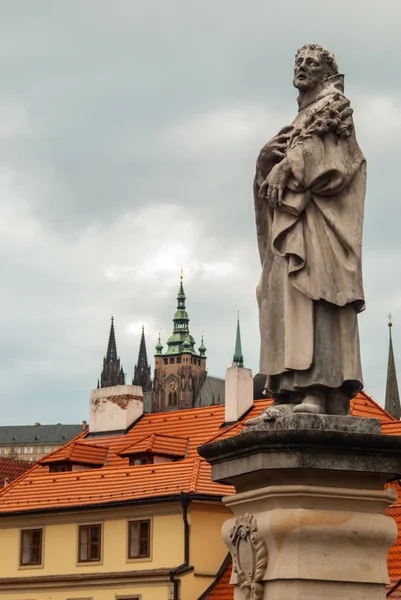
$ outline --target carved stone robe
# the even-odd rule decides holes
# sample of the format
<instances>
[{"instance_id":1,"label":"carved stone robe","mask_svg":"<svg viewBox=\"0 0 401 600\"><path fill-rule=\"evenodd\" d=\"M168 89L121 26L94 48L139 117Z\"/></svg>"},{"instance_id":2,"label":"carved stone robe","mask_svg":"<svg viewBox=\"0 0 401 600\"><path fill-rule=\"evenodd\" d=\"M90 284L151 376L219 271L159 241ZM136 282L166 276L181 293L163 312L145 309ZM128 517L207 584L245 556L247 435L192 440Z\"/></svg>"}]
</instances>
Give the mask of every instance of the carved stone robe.
<instances>
[{"instance_id":1,"label":"carved stone robe","mask_svg":"<svg viewBox=\"0 0 401 600\"><path fill-rule=\"evenodd\" d=\"M356 140L350 110L344 124L330 118L332 107L341 102L350 104L343 95L343 77L338 75L326 79L307 92L299 103L299 112L292 124L286 152L292 173L280 207L271 208L265 199L257 198L260 186L278 160L268 153L269 145L274 146L274 137L262 150L258 158L254 187L256 218L262 273L257 292L259 308L261 341L260 372L267 375L267 390L285 401L286 393L304 390L311 386L325 386L350 398L362 388L362 382L357 315L364 307L361 261L362 230L366 179L366 163ZM333 125L324 127L325 120Z\"/></svg>"}]
</instances>

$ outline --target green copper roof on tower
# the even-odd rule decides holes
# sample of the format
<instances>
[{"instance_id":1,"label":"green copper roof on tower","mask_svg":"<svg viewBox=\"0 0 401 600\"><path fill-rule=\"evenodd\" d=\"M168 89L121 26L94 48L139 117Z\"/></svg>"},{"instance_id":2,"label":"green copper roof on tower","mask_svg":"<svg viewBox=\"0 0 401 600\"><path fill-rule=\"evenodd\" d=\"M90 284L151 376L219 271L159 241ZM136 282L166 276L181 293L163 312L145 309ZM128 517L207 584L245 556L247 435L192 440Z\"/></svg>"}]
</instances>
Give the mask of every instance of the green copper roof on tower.
<instances>
[{"instance_id":1,"label":"green copper roof on tower","mask_svg":"<svg viewBox=\"0 0 401 600\"><path fill-rule=\"evenodd\" d=\"M163 346L161 343L161 333L159 332L158 338L158 342L155 347L156 351L156 355L160 355L162 354Z\"/></svg>"},{"instance_id":2,"label":"green copper roof on tower","mask_svg":"<svg viewBox=\"0 0 401 600\"><path fill-rule=\"evenodd\" d=\"M199 353L201 357L205 357L205 354L207 349L204 344L204 336L202 332L201 340L201 344L198 349Z\"/></svg>"},{"instance_id":3,"label":"green copper roof on tower","mask_svg":"<svg viewBox=\"0 0 401 600\"><path fill-rule=\"evenodd\" d=\"M181 268L180 280L180 284L178 293L177 298L183 298L185 302L185 295L183 287L183 272Z\"/></svg>"},{"instance_id":4,"label":"green copper roof on tower","mask_svg":"<svg viewBox=\"0 0 401 600\"><path fill-rule=\"evenodd\" d=\"M188 338L189 345L185 347L187 353L189 351L196 356L196 352L194 348L195 342L194 338L189 332L189 318L185 304L186 298L183 286L183 275L181 270L179 289L177 296L177 309L174 315L173 324L173 334L168 338L167 345L168 346L166 354L170 355L173 354L179 354L182 352L184 341Z\"/></svg>"},{"instance_id":5,"label":"green copper roof on tower","mask_svg":"<svg viewBox=\"0 0 401 600\"><path fill-rule=\"evenodd\" d=\"M239 314L238 312L237 320L236 341L235 346L235 350L233 358L233 363L236 363L239 367L243 367L244 365L244 360L242 352L241 338L240 331Z\"/></svg>"},{"instance_id":6,"label":"green copper roof on tower","mask_svg":"<svg viewBox=\"0 0 401 600\"><path fill-rule=\"evenodd\" d=\"M392 326L391 315L389 315L389 320L388 324L389 330L389 348L388 363L386 387L385 404L385 410L395 418L400 420L401 414L401 406L396 371L393 348L391 331Z\"/></svg>"}]
</instances>

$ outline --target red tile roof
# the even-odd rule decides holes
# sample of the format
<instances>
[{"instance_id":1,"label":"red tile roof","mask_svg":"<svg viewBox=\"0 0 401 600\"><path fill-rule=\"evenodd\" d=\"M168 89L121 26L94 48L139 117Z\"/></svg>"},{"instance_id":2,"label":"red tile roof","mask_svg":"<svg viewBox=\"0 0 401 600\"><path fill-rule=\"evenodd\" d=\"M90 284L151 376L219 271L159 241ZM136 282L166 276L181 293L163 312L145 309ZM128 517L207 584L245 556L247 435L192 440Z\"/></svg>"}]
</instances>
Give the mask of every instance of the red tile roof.
<instances>
[{"instance_id":1,"label":"red tile roof","mask_svg":"<svg viewBox=\"0 0 401 600\"><path fill-rule=\"evenodd\" d=\"M398 530L398 535L396 540L389 552L387 561L390 581L393 585L401 579L401 505L397 504L389 507L386 511L386 514L394 518L397 524Z\"/></svg>"},{"instance_id":2,"label":"red tile roof","mask_svg":"<svg viewBox=\"0 0 401 600\"><path fill-rule=\"evenodd\" d=\"M197 447L224 431L220 429L224 422L224 406L208 407L145 415L126 434L101 437L96 435L92 437L86 432L73 441L41 460L35 468L15 486L11 484L7 489L7 493L0 493L0 514L14 512L78 507L84 505L103 504L136 501L145 501L149 498L177 496L182 492L219 498L234 491L232 487L212 482L210 465L197 454ZM48 469L49 462L57 462L73 456L77 446L81 457L86 446L92 452L94 447L99 447L107 453L106 465L101 468L51 474ZM186 450L186 457L177 462L130 466L128 457L122 456L130 448L148 448L151 444L155 448L177 452ZM257 416L270 400L256 401L248 417Z\"/></svg>"},{"instance_id":3,"label":"red tile roof","mask_svg":"<svg viewBox=\"0 0 401 600\"><path fill-rule=\"evenodd\" d=\"M10 482L16 479L21 475L33 467L36 463L32 461L26 461L9 458L0 458L0 488L3 488L6 479Z\"/></svg>"},{"instance_id":4,"label":"red tile roof","mask_svg":"<svg viewBox=\"0 0 401 600\"><path fill-rule=\"evenodd\" d=\"M243 420L224 428L224 405L158 413L146 414L125 434L100 436L96 434L91 436L87 431L43 459L27 474L15 484L10 484L0 495L0 514L21 511L68 508L88 505L147 500L149 498L175 496L182 491L191 494L200 494L219 498L234 491L233 487L211 482L211 468L198 454L197 447L210 441L238 434L245 426L246 419L255 417L271 403L270 399L255 401L253 407ZM381 418L384 428L394 427L392 417L367 394L361 393L352 402L353 415ZM150 452L176 457L186 455L182 460L157 464L130 466L128 457L132 453ZM50 474L48 465L65 461L97 466L101 468Z\"/></svg>"},{"instance_id":5,"label":"red tile roof","mask_svg":"<svg viewBox=\"0 0 401 600\"><path fill-rule=\"evenodd\" d=\"M90 443L84 443L79 440L74 440L46 456L42 458L39 462L42 465L47 465L57 463L71 462L76 464L101 466L105 464L108 450L107 447Z\"/></svg>"},{"instance_id":6,"label":"red tile roof","mask_svg":"<svg viewBox=\"0 0 401 600\"><path fill-rule=\"evenodd\" d=\"M398 581L398 582L394 584L394 583L388 585L387 588L386 598L390 598L392 600L401 600L401 581Z\"/></svg>"},{"instance_id":7,"label":"red tile roof","mask_svg":"<svg viewBox=\"0 0 401 600\"><path fill-rule=\"evenodd\" d=\"M189 441L187 437L181 437L152 433L141 440L131 445L123 451L119 453L121 457L149 453L160 456L185 457Z\"/></svg>"},{"instance_id":8,"label":"red tile roof","mask_svg":"<svg viewBox=\"0 0 401 600\"><path fill-rule=\"evenodd\" d=\"M198 600L233 600L233 587L229 583L232 571L232 563L230 553L224 561L217 575L215 580L204 593L200 596Z\"/></svg>"}]
</instances>

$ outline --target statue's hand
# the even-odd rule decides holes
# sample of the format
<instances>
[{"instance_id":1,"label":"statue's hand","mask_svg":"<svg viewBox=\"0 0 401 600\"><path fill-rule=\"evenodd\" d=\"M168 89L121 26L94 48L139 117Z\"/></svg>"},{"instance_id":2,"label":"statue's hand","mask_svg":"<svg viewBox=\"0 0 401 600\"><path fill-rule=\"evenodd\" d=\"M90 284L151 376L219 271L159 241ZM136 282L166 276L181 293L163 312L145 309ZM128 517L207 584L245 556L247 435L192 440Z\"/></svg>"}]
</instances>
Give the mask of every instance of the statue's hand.
<instances>
[{"instance_id":1,"label":"statue's hand","mask_svg":"<svg viewBox=\"0 0 401 600\"><path fill-rule=\"evenodd\" d=\"M270 206L275 207L281 205L285 188L291 172L291 170L288 159L284 158L283 160L272 168L268 176L259 188L259 198L265 198Z\"/></svg>"},{"instance_id":2,"label":"statue's hand","mask_svg":"<svg viewBox=\"0 0 401 600\"><path fill-rule=\"evenodd\" d=\"M293 126L286 126L280 130L278 134L267 143L262 149L260 155L261 159L270 162L278 162L282 160L285 156L285 152L288 147L290 139L293 134Z\"/></svg>"}]
</instances>

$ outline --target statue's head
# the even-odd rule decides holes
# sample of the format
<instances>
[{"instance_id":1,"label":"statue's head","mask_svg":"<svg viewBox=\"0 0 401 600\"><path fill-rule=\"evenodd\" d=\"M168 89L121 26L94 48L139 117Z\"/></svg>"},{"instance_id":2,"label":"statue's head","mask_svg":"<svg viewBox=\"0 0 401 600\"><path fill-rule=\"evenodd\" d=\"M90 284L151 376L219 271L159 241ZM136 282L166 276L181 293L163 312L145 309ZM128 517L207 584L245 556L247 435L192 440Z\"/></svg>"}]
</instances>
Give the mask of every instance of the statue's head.
<instances>
[{"instance_id":1,"label":"statue's head","mask_svg":"<svg viewBox=\"0 0 401 600\"><path fill-rule=\"evenodd\" d=\"M317 44L307 44L298 50L295 59L293 85L301 91L305 91L330 76L338 74L338 66L334 55L328 50Z\"/></svg>"}]
</instances>

